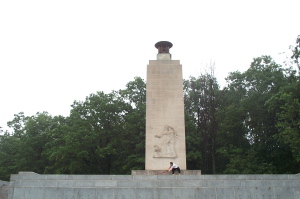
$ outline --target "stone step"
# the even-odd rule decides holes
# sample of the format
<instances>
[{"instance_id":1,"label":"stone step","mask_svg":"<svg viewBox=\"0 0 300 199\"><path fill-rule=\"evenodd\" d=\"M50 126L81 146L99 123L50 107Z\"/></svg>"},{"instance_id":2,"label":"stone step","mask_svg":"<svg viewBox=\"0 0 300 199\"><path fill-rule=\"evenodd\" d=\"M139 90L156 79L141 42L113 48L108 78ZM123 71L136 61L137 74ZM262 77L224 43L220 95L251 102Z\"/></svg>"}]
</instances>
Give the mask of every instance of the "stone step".
<instances>
[{"instance_id":1,"label":"stone step","mask_svg":"<svg viewBox=\"0 0 300 199\"><path fill-rule=\"evenodd\" d=\"M87 187L91 188L96 187L135 187L139 188L148 187L154 188L158 187L162 188L175 187L195 187L193 188L202 187L200 188L207 187L300 187L300 175L193 175L195 176L187 175L41 175L34 173L21 173L20 174L11 176L11 183L16 187Z\"/></svg>"},{"instance_id":2,"label":"stone step","mask_svg":"<svg viewBox=\"0 0 300 199\"><path fill-rule=\"evenodd\" d=\"M78 187L76 188L85 187L91 187L89 188L98 187L136 187L140 188L149 187L155 188L158 187L162 188L175 187L192 187L196 188L211 187L300 187L300 180L189 180L171 179L169 180L18 180L13 182L15 187Z\"/></svg>"},{"instance_id":3,"label":"stone step","mask_svg":"<svg viewBox=\"0 0 300 199\"><path fill-rule=\"evenodd\" d=\"M168 172L165 170L132 170L131 173L131 175L163 175L161 174L166 175L172 175L172 172ZM181 175L201 175L201 170L181 170ZM175 175L178 175L178 171L175 171Z\"/></svg>"},{"instance_id":4,"label":"stone step","mask_svg":"<svg viewBox=\"0 0 300 199\"><path fill-rule=\"evenodd\" d=\"M8 199L8 190L9 188L8 183L2 183L4 184L0 184L0 199Z\"/></svg>"},{"instance_id":5,"label":"stone step","mask_svg":"<svg viewBox=\"0 0 300 199\"><path fill-rule=\"evenodd\" d=\"M222 188L188 188L190 187L182 188L133 188L85 188L58 188L50 187L46 188L30 187L22 188L15 188L13 192L9 195L9 199L167 199L171 198L182 199L300 199L300 188L298 187L291 188L279 187L262 187L258 188L252 187Z\"/></svg>"},{"instance_id":6,"label":"stone step","mask_svg":"<svg viewBox=\"0 0 300 199\"><path fill-rule=\"evenodd\" d=\"M31 172L21 172L11 177L8 199L104 199L165 199L169 198L184 199L246 199L300 199L300 175L41 175Z\"/></svg>"},{"instance_id":7,"label":"stone step","mask_svg":"<svg viewBox=\"0 0 300 199\"><path fill-rule=\"evenodd\" d=\"M168 180L172 179L187 180L300 180L300 174L281 174L269 175L265 174L259 175L261 174L249 175L65 175L45 174L41 175L33 172L19 172L19 174L12 174L10 179L11 181L18 180L76 180Z\"/></svg>"}]
</instances>

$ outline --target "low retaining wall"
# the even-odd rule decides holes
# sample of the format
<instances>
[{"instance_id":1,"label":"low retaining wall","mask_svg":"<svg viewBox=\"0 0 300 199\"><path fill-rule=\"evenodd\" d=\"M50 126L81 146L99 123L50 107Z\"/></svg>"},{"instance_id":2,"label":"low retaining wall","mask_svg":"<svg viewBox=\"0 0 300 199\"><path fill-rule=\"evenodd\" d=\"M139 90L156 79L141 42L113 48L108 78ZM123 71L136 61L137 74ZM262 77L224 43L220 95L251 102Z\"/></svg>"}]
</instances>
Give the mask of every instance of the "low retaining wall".
<instances>
[{"instance_id":1,"label":"low retaining wall","mask_svg":"<svg viewBox=\"0 0 300 199\"><path fill-rule=\"evenodd\" d=\"M30 172L20 172L19 174L11 176L9 195L8 199L165 199L169 198L184 199L300 199L300 175L41 175Z\"/></svg>"},{"instance_id":2,"label":"low retaining wall","mask_svg":"<svg viewBox=\"0 0 300 199\"><path fill-rule=\"evenodd\" d=\"M3 181L0 180L0 199L8 199L8 188L9 182Z\"/></svg>"}]
</instances>

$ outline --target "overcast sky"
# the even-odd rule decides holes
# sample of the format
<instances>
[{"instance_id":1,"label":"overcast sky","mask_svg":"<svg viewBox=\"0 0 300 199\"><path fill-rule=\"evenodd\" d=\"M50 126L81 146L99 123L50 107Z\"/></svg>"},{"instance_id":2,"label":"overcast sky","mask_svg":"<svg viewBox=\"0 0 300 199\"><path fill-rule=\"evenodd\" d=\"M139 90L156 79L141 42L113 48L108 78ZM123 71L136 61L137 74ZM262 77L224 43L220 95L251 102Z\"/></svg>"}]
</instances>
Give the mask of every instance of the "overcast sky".
<instances>
[{"instance_id":1,"label":"overcast sky","mask_svg":"<svg viewBox=\"0 0 300 199\"><path fill-rule=\"evenodd\" d=\"M27 117L39 112L46 111L53 115L69 116L70 106L74 100L84 100L86 96L97 91L103 91L108 93L114 90L124 89L126 84L137 76L141 77L146 81L146 67L150 60L156 60L157 49L153 46L159 41L169 41L174 44L170 51L173 60L180 60L183 67L183 77L198 76L211 61L215 62L216 76L220 84L225 85L225 78L229 72L247 70L253 58L263 55L270 55L279 60L286 55L278 55L283 52L289 52L289 46L294 45L297 37L300 33L300 0L284 0L280 1L256 0L247 1L235 0L205 1L197 0L193 1L159 0L117 0L113 1L95 0L87 0L83 1L75 0L0 0L0 9L0 126L7 130L6 123L14 118L14 114L24 112Z\"/></svg>"}]
</instances>

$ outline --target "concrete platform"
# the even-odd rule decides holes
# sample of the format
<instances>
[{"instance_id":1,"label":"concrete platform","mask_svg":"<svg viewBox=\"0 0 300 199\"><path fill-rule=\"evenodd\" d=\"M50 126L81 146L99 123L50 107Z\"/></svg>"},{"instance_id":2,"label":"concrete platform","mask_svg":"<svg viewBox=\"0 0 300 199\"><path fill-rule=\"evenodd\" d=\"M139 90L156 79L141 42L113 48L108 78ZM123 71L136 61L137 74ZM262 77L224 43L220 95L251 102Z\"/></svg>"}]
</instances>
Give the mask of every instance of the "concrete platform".
<instances>
[{"instance_id":1,"label":"concrete platform","mask_svg":"<svg viewBox=\"0 0 300 199\"><path fill-rule=\"evenodd\" d=\"M31 172L20 172L19 174L11 175L11 179L9 187L9 194L8 199L145 199L164 199L168 198L185 199L275 199L300 199L300 175L204 175L41 175Z\"/></svg>"},{"instance_id":2,"label":"concrete platform","mask_svg":"<svg viewBox=\"0 0 300 199\"><path fill-rule=\"evenodd\" d=\"M172 172L166 172L166 170L132 170L131 175L172 175ZM201 170L181 170L181 175L201 175ZM178 171L175 171L174 175L178 175L179 174Z\"/></svg>"},{"instance_id":3,"label":"concrete platform","mask_svg":"<svg viewBox=\"0 0 300 199\"><path fill-rule=\"evenodd\" d=\"M9 185L8 187L9 183L9 182L4 181L0 181L0 199L7 199L8 197L8 191Z\"/></svg>"}]
</instances>

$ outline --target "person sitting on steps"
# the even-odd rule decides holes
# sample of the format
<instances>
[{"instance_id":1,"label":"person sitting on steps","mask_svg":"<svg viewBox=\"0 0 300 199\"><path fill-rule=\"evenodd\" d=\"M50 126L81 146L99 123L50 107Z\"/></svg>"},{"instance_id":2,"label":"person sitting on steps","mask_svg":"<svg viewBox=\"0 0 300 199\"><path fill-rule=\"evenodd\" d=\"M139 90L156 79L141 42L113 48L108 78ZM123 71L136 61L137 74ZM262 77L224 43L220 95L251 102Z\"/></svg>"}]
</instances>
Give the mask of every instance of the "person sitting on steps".
<instances>
[{"instance_id":1,"label":"person sitting on steps","mask_svg":"<svg viewBox=\"0 0 300 199\"><path fill-rule=\"evenodd\" d=\"M173 176L176 169L177 170L178 170L180 176L180 169L177 165L172 162L170 162L170 166L168 170L169 171L173 170L172 171Z\"/></svg>"}]
</instances>

